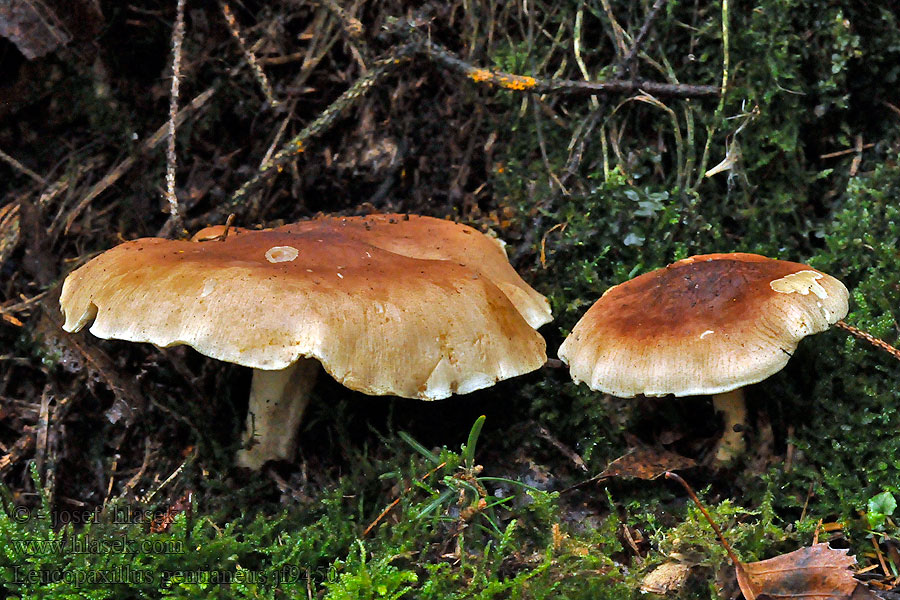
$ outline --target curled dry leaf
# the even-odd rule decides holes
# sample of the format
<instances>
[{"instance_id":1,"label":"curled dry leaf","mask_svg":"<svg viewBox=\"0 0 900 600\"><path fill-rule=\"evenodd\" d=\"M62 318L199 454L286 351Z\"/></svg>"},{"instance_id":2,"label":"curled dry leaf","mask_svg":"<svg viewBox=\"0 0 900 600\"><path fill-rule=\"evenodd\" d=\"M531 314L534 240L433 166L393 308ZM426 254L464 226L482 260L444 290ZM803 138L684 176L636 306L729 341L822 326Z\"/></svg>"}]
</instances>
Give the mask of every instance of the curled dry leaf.
<instances>
[{"instance_id":1,"label":"curled dry leaf","mask_svg":"<svg viewBox=\"0 0 900 600\"><path fill-rule=\"evenodd\" d=\"M26 0L12 0L0 3L0 35L7 38L15 44L19 50L27 59L32 60L53 51L69 42L71 38L52 9L40 2L33 2Z\"/></svg>"},{"instance_id":2,"label":"curled dry leaf","mask_svg":"<svg viewBox=\"0 0 900 600\"><path fill-rule=\"evenodd\" d=\"M635 447L623 456L610 463L606 469L599 475L600 479L613 477L652 480L670 471L676 471L690 468L696 466L696 462L691 459L666 450L649 447Z\"/></svg>"},{"instance_id":3,"label":"curled dry leaf","mask_svg":"<svg viewBox=\"0 0 900 600\"><path fill-rule=\"evenodd\" d=\"M664 594L680 590L682 588L690 573L692 565L681 562L670 561L657 566L654 570L643 577L640 588L641 592L648 593Z\"/></svg>"},{"instance_id":4,"label":"curled dry leaf","mask_svg":"<svg viewBox=\"0 0 900 600\"><path fill-rule=\"evenodd\" d=\"M857 588L866 589L854 577L850 567L856 563L855 557L848 554L847 550L832 549L827 543L820 543L763 561L738 564L736 568L738 583L742 592L747 600L761 600L765 598L815 600L840 600L860 597ZM863 594L863 598L872 596Z\"/></svg>"},{"instance_id":5,"label":"curled dry leaf","mask_svg":"<svg viewBox=\"0 0 900 600\"><path fill-rule=\"evenodd\" d=\"M738 585L746 600L794 599L803 600L878 600L876 596L864 585L854 579L851 568L856 562L855 557L849 555L847 550L832 549L827 543L820 543L769 559L751 563L741 562L719 528L688 483L677 474L667 473L665 478L675 480L683 486L715 532L735 567Z\"/></svg>"}]
</instances>

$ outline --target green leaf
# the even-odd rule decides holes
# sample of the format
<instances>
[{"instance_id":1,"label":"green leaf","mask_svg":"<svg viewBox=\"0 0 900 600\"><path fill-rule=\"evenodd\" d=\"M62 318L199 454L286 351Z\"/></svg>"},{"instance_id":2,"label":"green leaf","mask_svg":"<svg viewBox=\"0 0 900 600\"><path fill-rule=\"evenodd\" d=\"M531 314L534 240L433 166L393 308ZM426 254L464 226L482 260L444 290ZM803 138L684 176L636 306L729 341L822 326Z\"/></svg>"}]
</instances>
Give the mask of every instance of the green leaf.
<instances>
[{"instance_id":1,"label":"green leaf","mask_svg":"<svg viewBox=\"0 0 900 600\"><path fill-rule=\"evenodd\" d=\"M486 416L482 414L474 423L470 432L465 446L463 452L464 463L467 469L472 469L474 466L474 456L478 438L482 429Z\"/></svg>"},{"instance_id":2,"label":"green leaf","mask_svg":"<svg viewBox=\"0 0 900 600\"><path fill-rule=\"evenodd\" d=\"M405 442L435 465L439 465L441 461L439 457L426 448L420 443L407 433L403 431L398 432L398 434Z\"/></svg>"},{"instance_id":3,"label":"green leaf","mask_svg":"<svg viewBox=\"0 0 900 600\"><path fill-rule=\"evenodd\" d=\"M868 508L869 512L876 512L888 516L892 516L897 506L896 500L890 492L885 491L869 499L868 504Z\"/></svg>"},{"instance_id":4,"label":"green leaf","mask_svg":"<svg viewBox=\"0 0 900 600\"><path fill-rule=\"evenodd\" d=\"M890 492L885 491L872 497L868 500L866 517L871 528L876 530L882 528L887 517L893 515L897 505L896 500Z\"/></svg>"}]
</instances>

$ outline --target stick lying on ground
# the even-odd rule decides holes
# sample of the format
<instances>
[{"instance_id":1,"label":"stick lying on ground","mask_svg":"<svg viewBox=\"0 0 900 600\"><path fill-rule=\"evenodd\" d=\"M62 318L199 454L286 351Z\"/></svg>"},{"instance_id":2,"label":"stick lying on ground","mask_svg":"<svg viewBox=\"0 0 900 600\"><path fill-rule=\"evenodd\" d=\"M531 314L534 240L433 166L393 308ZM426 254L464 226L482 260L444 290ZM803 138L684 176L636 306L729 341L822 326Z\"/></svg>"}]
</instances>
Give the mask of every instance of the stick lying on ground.
<instances>
[{"instance_id":1,"label":"stick lying on ground","mask_svg":"<svg viewBox=\"0 0 900 600\"><path fill-rule=\"evenodd\" d=\"M686 98L695 97L717 97L720 92L719 86L663 83L659 82L635 80L586 81L555 79L545 79L477 68L463 61L444 48L428 40L418 42L420 51L432 60L449 69L461 73L477 83L489 83L509 90L534 92L543 94L552 93L563 93L577 95L591 95L609 93L630 93L642 91L658 96Z\"/></svg>"}]
</instances>

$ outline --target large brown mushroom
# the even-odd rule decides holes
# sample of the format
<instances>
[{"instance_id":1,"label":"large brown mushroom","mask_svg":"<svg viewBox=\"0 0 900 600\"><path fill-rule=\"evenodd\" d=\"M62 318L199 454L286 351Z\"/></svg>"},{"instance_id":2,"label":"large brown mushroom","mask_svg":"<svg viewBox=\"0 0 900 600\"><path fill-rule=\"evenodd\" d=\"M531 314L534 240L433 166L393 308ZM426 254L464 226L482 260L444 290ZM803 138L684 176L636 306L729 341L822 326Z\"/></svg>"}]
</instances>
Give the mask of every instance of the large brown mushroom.
<instances>
[{"instance_id":1,"label":"large brown mushroom","mask_svg":"<svg viewBox=\"0 0 900 600\"><path fill-rule=\"evenodd\" d=\"M185 344L210 357L254 368L247 429L248 446L238 456L239 465L259 469L269 459L290 459L296 449L297 429L320 363L343 386L371 395L389 395L434 400L491 386L498 381L538 369L546 360L544 339L533 329L550 320L549 302L527 285L509 265L502 243L469 227L435 218L404 215L379 215L367 217L323 218L268 230L206 228L190 242L150 238L135 240L111 249L68 275L60 299L67 331L78 331L93 320L90 330L96 337L151 343L161 347Z\"/></svg>"},{"instance_id":2,"label":"large brown mushroom","mask_svg":"<svg viewBox=\"0 0 900 600\"><path fill-rule=\"evenodd\" d=\"M744 443L740 428L746 416L742 387L761 381L782 369L803 337L826 330L848 312L848 291L841 282L806 265L744 253L696 255L609 288L581 319L559 349L559 357L568 365L573 379L597 390L620 397L673 395L678 396L712 395L716 409L724 414L725 432L717 452L717 462L724 463L742 452Z\"/></svg>"}]
</instances>

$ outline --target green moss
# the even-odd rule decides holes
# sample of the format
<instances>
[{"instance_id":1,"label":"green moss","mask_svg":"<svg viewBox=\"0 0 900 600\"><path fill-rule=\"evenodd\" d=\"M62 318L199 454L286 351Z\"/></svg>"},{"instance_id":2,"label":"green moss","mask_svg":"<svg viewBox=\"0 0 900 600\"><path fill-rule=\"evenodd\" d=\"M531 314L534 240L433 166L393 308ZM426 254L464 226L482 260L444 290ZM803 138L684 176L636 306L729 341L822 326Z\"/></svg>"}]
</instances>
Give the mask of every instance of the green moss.
<instances>
[{"instance_id":1,"label":"green moss","mask_svg":"<svg viewBox=\"0 0 900 600\"><path fill-rule=\"evenodd\" d=\"M852 338L833 335L827 351L817 354L809 368L815 371L803 380L808 384L806 419L799 419L794 441L809 461L793 476L799 485L813 485L814 501L822 502L821 510L849 521L856 519L856 511L865 510L867 500L887 487L894 490L900 482L900 444L897 434L900 429L900 391L894 383L900 373L900 364L890 356ZM899 192L900 171L894 161L877 166L872 172L850 179L844 193L840 196L834 218L824 232L825 248L810 261L816 267L841 277L852 291L851 309L846 321L896 344L898 325L900 255L896 251L900 235L900 214L894 202Z\"/></svg>"},{"instance_id":2,"label":"green moss","mask_svg":"<svg viewBox=\"0 0 900 600\"><path fill-rule=\"evenodd\" d=\"M165 510L142 512L139 507L118 503L96 513L79 513L77 522L60 526L60 519L74 514L51 509L47 497L34 511L14 504L8 494L0 515L0 536L5 542L0 561L0 589L12 597L41 589L43 598L130 598L137 594L147 597L211 598L306 598L308 589L329 599L378 598L498 598L505 597L622 598L630 595L625 576L611 555L622 550L616 536L619 521L614 517L604 520L601 528L569 536L560 528L558 496L506 480L501 488L494 479L477 476L478 468L465 466L466 454L443 449L435 458L441 461L436 470L428 460L412 460L405 475L421 484L403 494L393 514L364 540L360 523L353 516L363 499L343 484L320 495L313 506L294 506L271 514L264 511L229 519L210 511L196 498L188 511L177 514L161 533L151 531ZM489 504L466 517L462 512L481 497ZM593 574L588 584L576 575L581 571Z\"/></svg>"}]
</instances>

